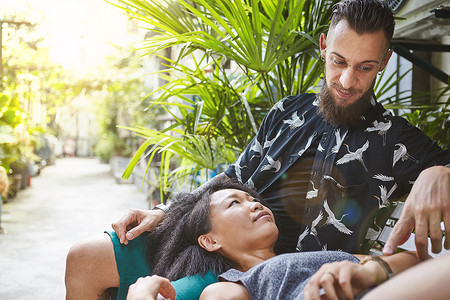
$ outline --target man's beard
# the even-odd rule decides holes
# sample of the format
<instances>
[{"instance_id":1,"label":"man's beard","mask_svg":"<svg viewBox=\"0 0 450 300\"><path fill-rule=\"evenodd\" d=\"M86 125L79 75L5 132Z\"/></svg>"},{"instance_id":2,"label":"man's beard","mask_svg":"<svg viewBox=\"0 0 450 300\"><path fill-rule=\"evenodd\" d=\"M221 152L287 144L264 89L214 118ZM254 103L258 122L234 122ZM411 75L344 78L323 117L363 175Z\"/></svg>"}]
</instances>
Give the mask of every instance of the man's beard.
<instances>
[{"instance_id":1,"label":"man's beard","mask_svg":"<svg viewBox=\"0 0 450 300\"><path fill-rule=\"evenodd\" d=\"M342 106L337 105L333 97L325 78L319 95L320 99L319 103L318 112L325 120L334 125L338 125L351 127L355 127L361 122L361 118L368 108L373 94L374 81L371 87L358 99L354 102L348 105ZM332 84L332 87L340 88L336 84Z\"/></svg>"}]
</instances>

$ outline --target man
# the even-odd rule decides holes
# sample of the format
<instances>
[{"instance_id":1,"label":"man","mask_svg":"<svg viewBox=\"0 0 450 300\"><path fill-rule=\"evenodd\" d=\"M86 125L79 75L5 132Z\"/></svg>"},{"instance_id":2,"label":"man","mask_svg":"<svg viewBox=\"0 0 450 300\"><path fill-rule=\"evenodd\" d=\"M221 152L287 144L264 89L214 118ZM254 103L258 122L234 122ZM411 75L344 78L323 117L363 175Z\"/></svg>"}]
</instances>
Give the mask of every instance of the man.
<instances>
[{"instance_id":1,"label":"man","mask_svg":"<svg viewBox=\"0 0 450 300\"><path fill-rule=\"evenodd\" d=\"M425 135L401 118L391 116L374 98L373 89L377 73L384 69L392 53L389 47L394 28L394 18L386 3L375 0L343 0L335 6L328 34L320 37L320 50L325 63L325 77L320 95L306 94L287 97L276 104L264 119L257 135L230 168L211 180L222 180L226 175L255 188L269 204L276 218L280 231L276 252L303 251L322 249L347 251L353 253L367 251L380 228L377 211L389 206L391 201L399 198L410 192L402 216L384 250L388 256L416 227L416 245L422 259L427 258L427 236L429 231L434 252L440 251L442 244L440 222L444 221L447 237L450 233L450 169L444 166L450 163L450 152L441 149ZM101 290L109 286L116 286L132 274L121 271L127 259L118 252L129 250L114 241L114 252L108 237L103 237L102 242L79 244L72 249L68 257L66 277L68 296L78 286ZM135 211L130 212L113 225L118 237L112 234L112 238L126 244L145 231L152 230L164 216L163 210ZM88 265L98 272L94 280L90 280L92 274L85 270ZM103 262L97 265L95 261L101 254ZM450 249L450 240L445 239L445 247Z\"/></svg>"}]
</instances>

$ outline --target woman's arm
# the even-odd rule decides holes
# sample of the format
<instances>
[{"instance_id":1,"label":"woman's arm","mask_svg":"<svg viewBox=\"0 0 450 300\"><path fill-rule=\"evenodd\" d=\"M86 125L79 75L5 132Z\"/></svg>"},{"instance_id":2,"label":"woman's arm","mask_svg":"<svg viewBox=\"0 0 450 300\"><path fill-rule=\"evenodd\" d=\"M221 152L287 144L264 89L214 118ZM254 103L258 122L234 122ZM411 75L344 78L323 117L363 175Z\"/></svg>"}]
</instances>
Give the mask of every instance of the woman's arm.
<instances>
[{"instance_id":1,"label":"woman's arm","mask_svg":"<svg viewBox=\"0 0 450 300\"><path fill-rule=\"evenodd\" d=\"M450 286L449 282L450 274L450 252L435 259L430 259L408 270L375 288L368 293L362 298L363 300L384 299L402 299L415 300L424 299L443 300L448 299L450 292Z\"/></svg>"},{"instance_id":2,"label":"woman's arm","mask_svg":"<svg viewBox=\"0 0 450 300\"><path fill-rule=\"evenodd\" d=\"M204 289L201 295L199 300L250 300L250 296L246 288L242 284L231 282L219 282L210 285Z\"/></svg>"},{"instance_id":3,"label":"woman's arm","mask_svg":"<svg viewBox=\"0 0 450 300\"><path fill-rule=\"evenodd\" d=\"M305 299L339 299L341 298L352 299L357 295L368 288L382 283L388 279L388 273L386 269L381 263L374 260L369 260L363 265L354 263L347 261L336 262L323 265L311 279L305 288ZM389 257L381 257L388 265L394 275L399 273L408 268L418 263L419 260L415 252L402 252ZM367 256L361 255L354 255L361 260Z\"/></svg>"}]
</instances>

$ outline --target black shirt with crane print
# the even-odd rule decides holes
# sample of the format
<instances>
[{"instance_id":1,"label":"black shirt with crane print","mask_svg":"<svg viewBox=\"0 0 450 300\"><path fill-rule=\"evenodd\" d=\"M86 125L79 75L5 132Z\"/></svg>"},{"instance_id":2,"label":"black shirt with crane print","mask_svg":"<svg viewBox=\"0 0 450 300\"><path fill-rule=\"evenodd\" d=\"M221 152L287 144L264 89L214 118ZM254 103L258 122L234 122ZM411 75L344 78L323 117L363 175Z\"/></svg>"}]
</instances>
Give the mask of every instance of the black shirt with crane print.
<instances>
[{"instance_id":1,"label":"black shirt with crane print","mask_svg":"<svg viewBox=\"0 0 450 300\"><path fill-rule=\"evenodd\" d=\"M263 197L274 213L280 232L277 248L278 253L297 251L341 250L353 253L363 253L368 251L380 232L384 221L380 216L379 211L386 211L384 215L389 215L391 203L405 196L411 189L412 185L422 170L433 165L447 165L450 161L450 151L442 149L426 135L403 118L394 116L372 97L370 107L363 117L358 127L351 128L333 125L324 120L317 110L320 99L317 94L303 94L284 98L275 104L263 121L257 134L237 160L225 172L228 176L256 189Z\"/></svg>"}]
</instances>

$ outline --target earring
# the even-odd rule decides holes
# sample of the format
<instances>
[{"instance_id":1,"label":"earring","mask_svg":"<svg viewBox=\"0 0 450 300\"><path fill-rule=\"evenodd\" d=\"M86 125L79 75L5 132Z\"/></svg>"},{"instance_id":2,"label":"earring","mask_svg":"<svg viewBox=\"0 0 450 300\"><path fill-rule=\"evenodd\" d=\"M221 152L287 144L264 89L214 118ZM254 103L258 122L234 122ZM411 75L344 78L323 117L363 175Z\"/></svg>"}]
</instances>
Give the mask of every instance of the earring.
<instances>
[{"instance_id":1,"label":"earring","mask_svg":"<svg viewBox=\"0 0 450 300\"><path fill-rule=\"evenodd\" d=\"M381 70L380 72L379 70L378 75L381 76L382 72Z\"/></svg>"},{"instance_id":2,"label":"earring","mask_svg":"<svg viewBox=\"0 0 450 300\"><path fill-rule=\"evenodd\" d=\"M325 61L325 57L323 56L321 56L321 61Z\"/></svg>"}]
</instances>

